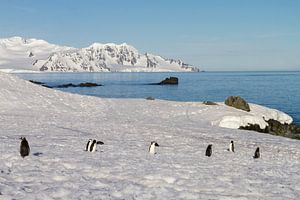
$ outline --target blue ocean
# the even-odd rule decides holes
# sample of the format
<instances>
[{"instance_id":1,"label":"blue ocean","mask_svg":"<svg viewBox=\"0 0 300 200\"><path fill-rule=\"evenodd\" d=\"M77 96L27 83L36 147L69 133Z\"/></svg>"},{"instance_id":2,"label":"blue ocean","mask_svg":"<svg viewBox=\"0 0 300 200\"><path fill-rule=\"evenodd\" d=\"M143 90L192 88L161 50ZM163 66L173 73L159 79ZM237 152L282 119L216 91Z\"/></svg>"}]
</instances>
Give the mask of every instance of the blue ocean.
<instances>
[{"instance_id":1,"label":"blue ocean","mask_svg":"<svg viewBox=\"0 0 300 200\"><path fill-rule=\"evenodd\" d=\"M33 80L43 82L50 86L53 86L70 83L78 84L84 82L90 82L102 84L103 86L91 88L60 88L58 90L85 95L89 95L107 98L145 98L150 96L155 98L176 101L184 101L195 102L210 101L223 102L228 96L235 95L241 96L249 102L271 107L285 112L292 116L295 123L300 124L300 72L202 72L200 73L36 73L16 74L20 77L27 80ZM151 85L151 83L157 83L169 76L175 76L179 78L179 85Z\"/></svg>"}]
</instances>

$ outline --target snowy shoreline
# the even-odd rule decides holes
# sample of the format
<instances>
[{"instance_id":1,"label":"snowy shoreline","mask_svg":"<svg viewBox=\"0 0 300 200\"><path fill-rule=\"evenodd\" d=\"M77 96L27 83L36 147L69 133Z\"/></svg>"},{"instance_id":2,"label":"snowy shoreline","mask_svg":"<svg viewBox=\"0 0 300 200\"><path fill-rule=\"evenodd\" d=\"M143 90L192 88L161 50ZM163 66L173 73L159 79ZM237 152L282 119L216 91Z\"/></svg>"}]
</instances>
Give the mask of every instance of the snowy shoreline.
<instances>
[{"instance_id":1,"label":"snowy shoreline","mask_svg":"<svg viewBox=\"0 0 300 200\"><path fill-rule=\"evenodd\" d=\"M0 73L0 124L1 128L0 167L0 199L32 199L36 198L49 199L61 198L66 199L78 199L82 198L103 199L241 199L296 199L300 194L300 174L299 170L300 160L300 141L261 133L219 127L220 123L224 127L236 128L235 123L242 123L259 119L252 116L275 118L281 121L291 122L291 118L282 112L250 103L253 112L247 113L224 105L210 106L194 102L175 102L160 100L151 101L143 99L104 99L67 93L42 87L20 79L13 75ZM22 159L18 152L20 136L26 136L32 149L31 155ZM89 138L97 138L106 144L98 147L98 152L92 153L83 151ZM148 154L148 146L153 139L161 145L155 157ZM261 148L262 159L253 160L252 156L257 145ZM213 155L209 158L204 156L206 146L213 143ZM231 139L236 142L236 153L226 152ZM224 126L224 119L228 120Z\"/></svg>"}]
</instances>

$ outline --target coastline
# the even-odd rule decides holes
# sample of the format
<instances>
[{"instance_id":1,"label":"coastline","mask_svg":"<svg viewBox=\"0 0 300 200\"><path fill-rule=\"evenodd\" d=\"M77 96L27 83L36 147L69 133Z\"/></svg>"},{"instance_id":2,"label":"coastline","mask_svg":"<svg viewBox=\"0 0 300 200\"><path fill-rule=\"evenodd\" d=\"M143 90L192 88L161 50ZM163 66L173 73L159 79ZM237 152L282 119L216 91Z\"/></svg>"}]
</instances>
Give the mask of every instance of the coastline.
<instances>
[{"instance_id":1,"label":"coastline","mask_svg":"<svg viewBox=\"0 0 300 200\"><path fill-rule=\"evenodd\" d=\"M93 191L93 195L109 198L129 198L136 194L139 198L182 198L189 199L230 197L235 198L245 197L255 199L259 198L270 199L277 197L278 191L287 199L295 199L300 193L298 168L300 153L300 141L251 131L222 128L218 126L219 120L226 114L240 115L241 112L227 106L206 106L201 103L158 100L151 101L143 99L106 99L67 93L42 87L8 74L0 73L1 97L0 112L1 140L0 157L1 178L0 191L3 198L34 198L44 196L52 198L87 198L90 194L86 191ZM20 136L26 136L32 149L32 154L24 159L17 154ZM95 138L106 143L94 153L84 152L85 144L89 138ZM161 145L156 156L148 155L148 146L153 139ZM252 157L257 145L262 148L262 158L255 162ZM206 145L213 143L213 155L210 159L204 156ZM227 152L229 141L234 140L236 144L236 153Z\"/></svg>"}]
</instances>

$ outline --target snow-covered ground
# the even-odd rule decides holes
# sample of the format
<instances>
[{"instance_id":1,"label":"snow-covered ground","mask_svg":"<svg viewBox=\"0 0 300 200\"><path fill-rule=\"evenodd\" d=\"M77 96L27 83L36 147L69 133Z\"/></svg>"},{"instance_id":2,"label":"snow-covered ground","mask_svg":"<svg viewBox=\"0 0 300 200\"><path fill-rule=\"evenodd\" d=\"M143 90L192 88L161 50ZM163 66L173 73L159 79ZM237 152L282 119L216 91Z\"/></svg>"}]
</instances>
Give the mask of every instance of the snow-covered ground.
<instances>
[{"instance_id":1,"label":"snow-covered ground","mask_svg":"<svg viewBox=\"0 0 300 200\"><path fill-rule=\"evenodd\" d=\"M105 99L66 93L42 87L20 79L12 75L0 73L0 199L193 199L298 199L300 195L300 141L261 133L219 127L221 121L228 116L262 116L259 110L272 114L263 114L268 118L276 112L253 104L249 105L255 110L251 114L223 105L211 106L190 102L175 102L159 100L129 99ZM26 136L31 148L30 156L23 158L19 155L20 136ZM84 151L86 143L90 138L102 141L106 144L97 147L98 151L93 153ZM157 155L149 155L148 150L151 141L158 141ZM205 157L205 150L208 144L213 144L213 153L211 157ZM236 153L226 151L231 140L235 141ZM261 159L252 159L255 149L259 146L261 150ZM277 116L286 116L276 110Z\"/></svg>"}]
</instances>

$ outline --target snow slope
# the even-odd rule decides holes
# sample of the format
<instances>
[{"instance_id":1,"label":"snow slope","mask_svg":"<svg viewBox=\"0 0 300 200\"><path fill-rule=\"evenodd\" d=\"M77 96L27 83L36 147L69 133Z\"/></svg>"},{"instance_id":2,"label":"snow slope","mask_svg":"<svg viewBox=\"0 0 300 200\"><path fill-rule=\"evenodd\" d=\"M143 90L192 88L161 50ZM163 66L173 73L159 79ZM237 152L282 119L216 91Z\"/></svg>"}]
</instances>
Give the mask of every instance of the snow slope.
<instances>
[{"instance_id":1,"label":"snow slope","mask_svg":"<svg viewBox=\"0 0 300 200\"><path fill-rule=\"evenodd\" d=\"M190 102L176 102L157 100L152 101L141 99L104 99L67 93L38 86L8 74L0 73L0 199L141 199L297 199L300 195L300 141L259 133L218 127L224 116L241 116L243 112L224 105L211 106ZM26 136L31 148L31 156L22 159L18 152L21 136ZM98 147L98 152L92 153L83 151L89 137L104 141L104 145ZM148 154L148 147L153 139L159 143L158 152L155 156ZM209 143L213 144L213 155L209 158L204 156L206 147ZM230 140L235 140L236 152L232 153L227 151ZM261 158L254 160L252 157L257 146L261 147Z\"/></svg>"},{"instance_id":2,"label":"snow slope","mask_svg":"<svg viewBox=\"0 0 300 200\"><path fill-rule=\"evenodd\" d=\"M46 71L73 72L155 72L168 72L172 71L177 72L198 72L200 69L184 63L181 60L167 59L151 54L141 54L133 47L125 43L119 45L112 43L105 44L95 43L86 48L79 49L68 47L64 47L47 43L46 41L33 39L25 39L18 37L12 37L14 38L0 39L0 70L4 71L8 71L7 69L21 70Z\"/></svg>"}]
</instances>

